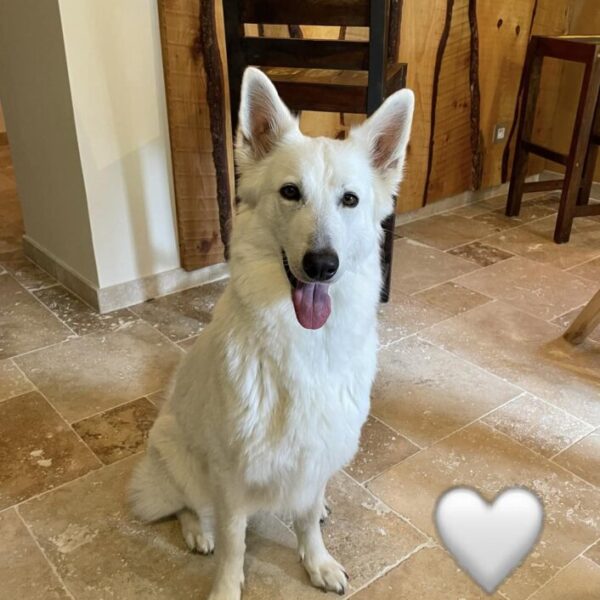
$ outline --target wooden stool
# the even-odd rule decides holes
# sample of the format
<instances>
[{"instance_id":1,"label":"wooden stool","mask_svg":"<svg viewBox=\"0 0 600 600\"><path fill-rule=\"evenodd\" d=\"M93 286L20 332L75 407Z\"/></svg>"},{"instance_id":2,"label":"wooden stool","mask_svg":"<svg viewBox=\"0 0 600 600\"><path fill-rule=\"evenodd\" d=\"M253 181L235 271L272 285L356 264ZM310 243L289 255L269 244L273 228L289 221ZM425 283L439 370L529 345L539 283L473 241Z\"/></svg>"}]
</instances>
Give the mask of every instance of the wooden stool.
<instances>
[{"instance_id":1,"label":"wooden stool","mask_svg":"<svg viewBox=\"0 0 600 600\"><path fill-rule=\"evenodd\" d=\"M260 67L272 80L285 103L294 111L302 110L372 114L387 96L406 85L406 65L396 63L398 44L398 0L223 0L227 53L232 125L234 132L237 126L241 81L244 69L249 65ZM289 31L299 31L297 25L352 26L369 27L369 41L323 40L309 40L298 37L288 39L246 36L244 30L245 23L288 25ZM387 302L389 295L395 220L394 214L382 223L385 234L382 250L382 266L383 282L381 301Z\"/></svg>"},{"instance_id":2,"label":"wooden stool","mask_svg":"<svg viewBox=\"0 0 600 600\"><path fill-rule=\"evenodd\" d=\"M588 205L600 137L600 36L565 36L555 37L533 36L529 44L524 70L524 87L514 161L506 209L506 216L517 216L520 210L522 194L526 192L562 189L554 239L556 243L564 243L569 241L573 221L575 217L600 214L600 205ZM533 143L531 139L542 66L544 56L582 63L585 67L576 118L569 152L565 155ZM529 152L565 166L565 179L525 183Z\"/></svg>"}]
</instances>

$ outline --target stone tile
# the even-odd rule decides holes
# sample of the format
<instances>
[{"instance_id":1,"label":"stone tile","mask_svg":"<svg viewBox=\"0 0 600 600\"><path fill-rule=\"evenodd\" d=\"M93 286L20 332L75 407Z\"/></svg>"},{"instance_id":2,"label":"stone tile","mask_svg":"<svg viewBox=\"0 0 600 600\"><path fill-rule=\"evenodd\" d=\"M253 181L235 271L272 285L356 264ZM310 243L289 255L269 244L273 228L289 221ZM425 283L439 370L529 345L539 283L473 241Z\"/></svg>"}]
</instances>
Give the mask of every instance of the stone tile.
<instances>
[{"instance_id":1,"label":"stone tile","mask_svg":"<svg viewBox=\"0 0 600 600\"><path fill-rule=\"evenodd\" d=\"M0 513L0 538L2 542L0 546L0 580L2 584L0 595L4 599L43 600L62 600L70 597L52 570L50 565L46 560L14 509L10 509Z\"/></svg>"},{"instance_id":2,"label":"stone tile","mask_svg":"<svg viewBox=\"0 0 600 600\"><path fill-rule=\"evenodd\" d=\"M472 218L476 216L486 214L490 212L491 208L484 200L479 202L471 203L453 210L449 211L449 214L456 215L462 217L468 218Z\"/></svg>"},{"instance_id":3,"label":"stone tile","mask_svg":"<svg viewBox=\"0 0 600 600\"><path fill-rule=\"evenodd\" d=\"M35 296L45 305L64 323L78 335L84 335L95 332L105 332L117 330L126 324L138 320L137 316L128 309L123 309L104 314L100 314L62 286L58 285L54 287L33 292Z\"/></svg>"},{"instance_id":4,"label":"stone tile","mask_svg":"<svg viewBox=\"0 0 600 600\"><path fill-rule=\"evenodd\" d=\"M181 356L182 352L146 323L139 321L127 325L116 331L108 333L95 333L17 358L16 363L68 421L73 422L164 388L170 379Z\"/></svg>"},{"instance_id":5,"label":"stone tile","mask_svg":"<svg viewBox=\"0 0 600 600\"><path fill-rule=\"evenodd\" d=\"M394 292L399 291L407 294L411 294L450 280L459 276L480 268L473 263L440 251L415 241L406 239L395 240L391 288Z\"/></svg>"},{"instance_id":6,"label":"stone tile","mask_svg":"<svg viewBox=\"0 0 600 600\"><path fill-rule=\"evenodd\" d=\"M570 310L587 302L597 291L597 286L551 266L537 263L522 257L514 257L513 259L493 265L476 273L466 275L456 280L459 284L496 299L501 299L509 304L543 320L550 320Z\"/></svg>"},{"instance_id":7,"label":"stone tile","mask_svg":"<svg viewBox=\"0 0 600 600\"><path fill-rule=\"evenodd\" d=\"M482 267L486 267L515 256L507 252L484 244L478 241L448 250L449 253L471 261Z\"/></svg>"},{"instance_id":8,"label":"stone tile","mask_svg":"<svg viewBox=\"0 0 600 600\"><path fill-rule=\"evenodd\" d=\"M593 427L583 422L562 410L554 407L529 394L525 393L509 403L493 412L483 419L485 423L506 434L531 449L549 458L560 452L574 442L592 431Z\"/></svg>"},{"instance_id":9,"label":"stone tile","mask_svg":"<svg viewBox=\"0 0 600 600\"><path fill-rule=\"evenodd\" d=\"M0 403L0 510L80 476L99 465L92 453L64 422L38 392L31 392Z\"/></svg>"},{"instance_id":10,"label":"stone tile","mask_svg":"<svg viewBox=\"0 0 600 600\"><path fill-rule=\"evenodd\" d=\"M569 269L570 273L594 282L600 285L600 257L587 262Z\"/></svg>"},{"instance_id":11,"label":"stone tile","mask_svg":"<svg viewBox=\"0 0 600 600\"><path fill-rule=\"evenodd\" d=\"M586 551L585 556L594 561L598 565L600 566L600 538L591 548Z\"/></svg>"},{"instance_id":12,"label":"stone tile","mask_svg":"<svg viewBox=\"0 0 600 600\"><path fill-rule=\"evenodd\" d=\"M571 238L568 244L555 244L553 238L556 218L552 216L528 223L520 227L507 230L481 240L486 244L491 245L515 254L521 255L537 262L546 263L561 269L566 269L600 256L600 223L587 218L579 218L574 220Z\"/></svg>"},{"instance_id":13,"label":"stone tile","mask_svg":"<svg viewBox=\"0 0 600 600\"><path fill-rule=\"evenodd\" d=\"M369 417L362 430L359 450L353 461L345 470L359 483L363 483L379 474L385 470L417 452L419 448L404 437L373 417Z\"/></svg>"},{"instance_id":14,"label":"stone tile","mask_svg":"<svg viewBox=\"0 0 600 600\"><path fill-rule=\"evenodd\" d=\"M428 446L519 395L519 389L433 345L413 337L394 344L379 352L379 371L372 392L372 413L420 447Z\"/></svg>"},{"instance_id":15,"label":"stone tile","mask_svg":"<svg viewBox=\"0 0 600 600\"><path fill-rule=\"evenodd\" d=\"M0 401L19 395L23 394L33 389L33 385L27 379L16 366L12 360L0 360Z\"/></svg>"},{"instance_id":16,"label":"stone tile","mask_svg":"<svg viewBox=\"0 0 600 600\"><path fill-rule=\"evenodd\" d=\"M395 290L392 290L389 303L380 305L378 312L378 331L380 344L384 346L426 328L451 316L450 313Z\"/></svg>"},{"instance_id":17,"label":"stone tile","mask_svg":"<svg viewBox=\"0 0 600 600\"><path fill-rule=\"evenodd\" d=\"M420 598L424 600L478 600L499 599L503 598L497 593L492 596L485 593L462 571L458 568L450 556L440 548L424 548L352 597L353 600L416 600Z\"/></svg>"},{"instance_id":18,"label":"stone tile","mask_svg":"<svg viewBox=\"0 0 600 600\"><path fill-rule=\"evenodd\" d=\"M485 237L495 232L496 228L485 223L450 213L445 213L410 222L397 228L396 231L401 235L439 249L444 250Z\"/></svg>"},{"instance_id":19,"label":"stone tile","mask_svg":"<svg viewBox=\"0 0 600 600\"><path fill-rule=\"evenodd\" d=\"M539 202L535 202L523 203L519 216L513 217L506 217L504 208L499 209L486 213L474 216L473 219L491 226L497 231L501 231L507 229L520 226L526 223L540 219L556 213L554 208L547 206Z\"/></svg>"},{"instance_id":20,"label":"stone tile","mask_svg":"<svg viewBox=\"0 0 600 600\"><path fill-rule=\"evenodd\" d=\"M597 600L600 594L600 567L592 561L583 557L579 557L558 574L555 578L546 585L531 596L529 600Z\"/></svg>"},{"instance_id":21,"label":"stone tile","mask_svg":"<svg viewBox=\"0 0 600 600\"><path fill-rule=\"evenodd\" d=\"M597 429L584 438L562 452L554 458L554 462L561 465L580 477L600 488L600 429Z\"/></svg>"},{"instance_id":22,"label":"stone tile","mask_svg":"<svg viewBox=\"0 0 600 600\"><path fill-rule=\"evenodd\" d=\"M450 314L455 315L489 302L490 298L472 290L453 282L447 282L442 284L415 294L414 297L427 303L442 309Z\"/></svg>"},{"instance_id":23,"label":"stone tile","mask_svg":"<svg viewBox=\"0 0 600 600\"><path fill-rule=\"evenodd\" d=\"M369 488L379 497L424 532L435 538L435 530L432 516L437 499L447 489L457 485L475 487L486 499L491 500L502 490L515 485L528 487L541 498L545 511L545 523L541 538L533 551L500 589L511 600L524 600L596 540L600 534L600 492L551 462L484 424L478 422L405 460L368 484Z\"/></svg>"},{"instance_id":24,"label":"stone tile","mask_svg":"<svg viewBox=\"0 0 600 600\"><path fill-rule=\"evenodd\" d=\"M597 400L600 389L600 351L597 345L587 342L576 348L559 337L562 331L550 323L537 319L498 300L452 318L423 331L419 335L432 343L437 344L501 377L508 379L534 395L564 409L588 423L600 426L600 404Z\"/></svg>"},{"instance_id":25,"label":"stone tile","mask_svg":"<svg viewBox=\"0 0 600 600\"><path fill-rule=\"evenodd\" d=\"M193 347L199 336L197 335L186 339L182 341L177 344L180 348L186 352L187 352Z\"/></svg>"},{"instance_id":26,"label":"stone tile","mask_svg":"<svg viewBox=\"0 0 600 600\"><path fill-rule=\"evenodd\" d=\"M132 311L158 329L173 341L180 341L198 333L211 321L211 313L217 300L221 295L226 285L227 281L219 281L214 283L208 284L145 302L130 308Z\"/></svg>"},{"instance_id":27,"label":"stone tile","mask_svg":"<svg viewBox=\"0 0 600 600\"><path fill-rule=\"evenodd\" d=\"M584 308L585 304L559 316L552 320L553 324L558 326L564 332L571 324ZM600 327L598 327L589 334L587 339L598 342L600 342Z\"/></svg>"},{"instance_id":28,"label":"stone tile","mask_svg":"<svg viewBox=\"0 0 600 600\"><path fill-rule=\"evenodd\" d=\"M74 334L42 306L21 286L8 274L0 275L0 360L14 356L63 341Z\"/></svg>"},{"instance_id":29,"label":"stone tile","mask_svg":"<svg viewBox=\"0 0 600 600\"><path fill-rule=\"evenodd\" d=\"M21 513L44 550L75 597L79 599L130 598L161 599L206 597L214 574L214 559L187 552L176 521L170 519L151 525L143 525L132 518L125 504L126 488L136 456L109 466L21 506ZM423 537L342 473L333 480L328 496L333 512L324 528L325 541L331 552L349 570L352 585L359 587L413 551L423 541ZM247 539L245 600L314 599L323 597L322 592L311 587L296 554L294 537L287 528L273 518L264 517L253 520Z\"/></svg>"},{"instance_id":30,"label":"stone tile","mask_svg":"<svg viewBox=\"0 0 600 600\"><path fill-rule=\"evenodd\" d=\"M26 257L21 249L12 252L0 254L0 262L13 276L23 287L30 291L55 285L57 284L55 279L32 262Z\"/></svg>"},{"instance_id":31,"label":"stone tile","mask_svg":"<svg viewBox=\"0 0 600 600\"><path fill-rule=\"evenodd\" d=\"M73 424L73 428L96 455L105 464L109 464L141 451L144 446L149 431L158 413L156 406L144 397L134 401L78 422Z\"/></svg>"}]
</instances>

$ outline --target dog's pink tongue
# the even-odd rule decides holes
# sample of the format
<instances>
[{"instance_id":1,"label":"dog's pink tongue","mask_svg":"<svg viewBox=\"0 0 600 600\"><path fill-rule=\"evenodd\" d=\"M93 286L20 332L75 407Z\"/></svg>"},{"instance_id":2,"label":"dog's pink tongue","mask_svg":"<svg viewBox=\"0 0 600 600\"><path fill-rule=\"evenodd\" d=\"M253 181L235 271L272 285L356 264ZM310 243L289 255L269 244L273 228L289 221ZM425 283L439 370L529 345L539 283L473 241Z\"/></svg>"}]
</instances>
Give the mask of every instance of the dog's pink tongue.
<instances>
[{"instance_id":1,"label":"dog's pink tongue","mask_svg":"<svg viewBox=\"0 0 600 600\"><path fill-rule=\"evenodd\" d=\"M325 324L331 312L331 300L328 294L328 284L318 283L308 283L298 282L296 287L292 289L292 298L295 311L299 323L306 329L319 329Z\"/></svg>"}]
</instances>

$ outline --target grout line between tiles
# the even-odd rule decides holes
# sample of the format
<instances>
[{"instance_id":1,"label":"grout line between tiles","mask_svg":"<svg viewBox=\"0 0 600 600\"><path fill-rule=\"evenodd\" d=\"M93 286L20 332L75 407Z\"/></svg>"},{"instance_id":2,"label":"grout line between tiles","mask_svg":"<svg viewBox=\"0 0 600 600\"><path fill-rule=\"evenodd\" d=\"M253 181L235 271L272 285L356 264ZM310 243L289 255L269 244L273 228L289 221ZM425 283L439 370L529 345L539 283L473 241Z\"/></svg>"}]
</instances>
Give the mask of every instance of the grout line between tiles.
<instances>
[{"instance_id":1,"label":"grout line between tiles","mask_svg":"<svg viewBox=\"0 0 600 600\"><path fill-rule=\"evenodd\" d=\"M397 511L372 492L367 486L361 484L353 477L345 471L339 471L342 473L357 485L363 489L372 498L386 507L389 511L414 529L424 537L427 541L437 545L436 540L423 531L411 522L408 518Z\"/></svg>"},{"instance_id":2,"label":"grout line between tiles","mask_svg":"<svg viewBox=\"0 0 600 600\"><path fill-rule=\"evenodd\" d=\"M394 569L414 556L424 549L435 547L426 542L424 542L416 547L409 553L393 564L386 567L383 570L370 580L345 597L351 598L377 581L382 578Z\"/></svg>"},{"instance_id":3,"label":"grout line between tiles","mask_svg":"<svg viewBox=\"0 0 600 600\"><path fill-rule=\"evenodd\" d=\"M95 453L77 432L72 425L62 414L43 392L32 381L35 390L47 403L51 408L58 416L67 426L70 431L76 436L76 439L80 440L93 456L100 466L104 465ZM25 375L21 369L20 370Z\"/></svg>"},{"instance_id":4,"label":"grout line between tiles","mask_svg":"<svg viewBox=\"0 0 600 600\"><path fill-rule=\"evenodd\" d=\"M579 558L584 556L585 552L587 552L597 542L594 542L588 546L581 552L560 568L545 582L536 590L529 595L525 600L530 600L533 596L535 594L539 592L545 588L563 571L567 568Z\"/></svg>"},{"instance_id":5,"label":"grout line between tiles","mask_svg":"<svg viewBox=\"0 0 600 600\"><path fill-rule=\"evenodd\" d=\"M514 438L500 430L497 429L492 425L482 422L482 425L486 426L494 430L495 432L508 439L547 462L578 480L594 490L598 489L592 484L573 472L559 464L552 461L551 460L535 450L527 446L520 441Z\"/></svg>"},{"instance_id":6,"label":"grout line between tiles","mask_svg":"<svg viewBox=\"0 0 600 600\"><path fill-rule=\"evenodd\" d=\"M379 417L371 412L368 414L374 419L383 425L392 432L397 435L406 439L412 444L418 448L418 450L422 450L424 447L417 443L411 439L405 434L398 431L393 427L386 422L380 417Z\"/></svg>"},{"instance_id":7,"label":"grout line between tiles","mask_svg":"<svg viewBox=\"0 0 600 600\"><path fill-rule=\"evenodd\" d=\"M75 424L87 420L91 418L99 416L103 414L124 406L130 403L135 402L144 398L154 406L158 408L148 397L148 396L164 390L165 386L160 388L152 391L122 402L113 406L104 409L76 420L71 423Z\"/></svg>"},{"instance_id":8,"label":"grout line between tiles","mask_svg":"<svg viewBox=\"0 0 600 600\"><path fill-rule=\"evenodd\" d=\"M420 334L429 329L436 326L437 324L430 327L426 328L415 334L420 340L432 345L435 347L451 354L455 357L483 371L492 376L521 390L525 393L528 393L536 398L576 419L582 423L595 428L595 426L587 422L563 408L554 404L547 400L540 397L517 383L497 374L478 364L473 362L469 359L458 354L456 352L436 343L421 337ZM559 327L547 321L544 321L558 329ZM489 304L500 301L493 299ZM458 316L465 313L459 313Z\"/></svg>"},{"instance_id":9,"label":"grout line between tiles","mask_svg":"<svg viewBox=\"0 0 600 600\"><path fill-rule=\"evenodd\" d=\"M22 516L17 506L15 506L15 512L27 531L36 546L49 566L51 570L71 600L75 600L75 598L64 581L57 568L49 558L28 524Z\"/></svg>"},{"instance_id":10,"label":"grout line between tiles","mask_svg":"<svg viewBox=\"0 0 600 600\"><path fill-rule=\"evenodd\" d=\"M62 320L46 305L33 293L33 291L28 290L20 284L27 292L27 293L55 319L64 326L72 333L74 337L80 337L67 323ZM18 283L20 283L14 277L12 278ZM54 287L53 285L49 287Z\"/></svg>"}]
</instances>

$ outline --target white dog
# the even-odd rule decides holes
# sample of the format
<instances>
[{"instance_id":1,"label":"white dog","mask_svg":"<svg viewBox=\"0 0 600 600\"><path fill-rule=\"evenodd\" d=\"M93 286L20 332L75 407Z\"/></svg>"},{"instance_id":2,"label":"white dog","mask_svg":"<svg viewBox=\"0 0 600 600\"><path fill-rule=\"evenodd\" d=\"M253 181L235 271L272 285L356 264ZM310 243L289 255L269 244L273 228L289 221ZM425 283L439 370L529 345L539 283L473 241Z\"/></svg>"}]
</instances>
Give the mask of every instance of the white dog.
<instances>
[{"instance_id":1,"label":"white dog","mask_svg":"<svg viewBox=\"0 0 600 600\"><path fill-rule=\"evenodd\" d=\"M282 511L293 516L300 557L314 586L343 594L347 589L347 574L324 546L319 523L324 507L324 491L329 478L353 458L369 408L370 392L376 369L376 312L381 284L380 259L381 221L392 212L410 131L414 99L410 90L398 91L344 141L305 137L269 79L261 71L248 67L243 78L236 153L238 168L240 205L231 242L230 281L214 312L214 318L185 358L177 374L174 389L150 433L148 451L136 470L130 489L135 514L148 522L176 513L188 546L209 554L217 541L217 572L209 600L238 600L241 595L247 517L260 510Z\"/></svg>"}]
</instances>

